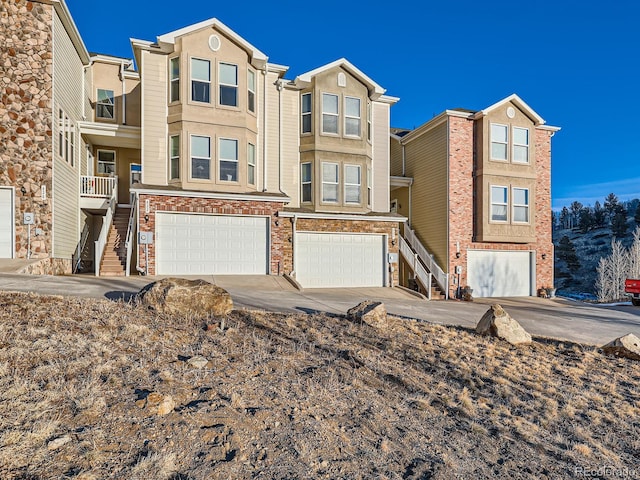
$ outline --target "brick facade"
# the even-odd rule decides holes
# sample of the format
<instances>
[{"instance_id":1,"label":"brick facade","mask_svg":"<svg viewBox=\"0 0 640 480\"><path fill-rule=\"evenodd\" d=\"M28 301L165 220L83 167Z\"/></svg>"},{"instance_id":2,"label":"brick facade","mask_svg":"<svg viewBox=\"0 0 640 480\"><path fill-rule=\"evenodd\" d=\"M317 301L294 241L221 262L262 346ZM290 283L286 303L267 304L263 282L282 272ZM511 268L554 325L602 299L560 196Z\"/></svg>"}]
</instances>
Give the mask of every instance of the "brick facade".
<instances>
[{"instance_id":1,"label":"brick facade","mask_svg":"<svg viewBox=\"0 0 640 480\"><path fill-rule=\"evenodd\" d=\"M15 190L15 258L27 258L28 238L28 227L23 225L23 212L35 213L35 225L31 227L31 258L49 258L52 250L52 224L53 220L51 200L52 182L52 69L53 53L52 24L53 6L41 3L20 0L2 1L3 10L0 16L0 63L4 72L0 81L0 186L13 186ZM45 262L41 267L45 273L66 273L67 267L63 268L53 262ZM42 235L35 236L35 227L42 229ZM46 198L42 198L42 186L46 187Z\"/></svg>"},{"instance_id":2,"label":"brick facade","mask_svg":"<svg viewBox=\"0 0 640 480\"><path fill-rule=\"evenodd\" d=\"M547 130L535 129L534 134L536 157L536 188L535 211L531 211L535 217L536 243L474 242L474 218L477 222L481 208L475 209L474 197L474 122L470 119L455 117L449 117L449 249L450 295L455 296L457 285L453 283L457 276L453 274L456 266L463 266L463 272L460 277L461 285L467 285L467 250L474 249L512 251L533 251L536 256L536 290L542 286L553 286L553 246L551 238L551 201L550 188L551 132ZM459 241L460 258L455 257Z\"/></svg>"}]
</instances>

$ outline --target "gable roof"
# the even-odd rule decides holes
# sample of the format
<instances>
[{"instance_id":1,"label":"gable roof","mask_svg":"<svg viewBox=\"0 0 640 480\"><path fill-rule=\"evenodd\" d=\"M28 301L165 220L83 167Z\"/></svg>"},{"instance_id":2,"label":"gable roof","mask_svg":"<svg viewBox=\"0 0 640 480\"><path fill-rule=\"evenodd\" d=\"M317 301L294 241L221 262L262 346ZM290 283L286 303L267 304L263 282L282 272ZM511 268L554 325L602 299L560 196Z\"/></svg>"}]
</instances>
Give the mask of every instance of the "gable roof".
<instances>
[{"instance_id":1,"label":"gable roof","mask_svg":"<svg viewBox=\"0 0 640 480\"><path fill-rule=\"evenodd\" d=\"M525 102L515 93L488 107L475 113L472 118L475 119L488 115L492 111L510 102L517 106L522 111L533 121L536 126L543 125L545 124L545 120L541 117Z\"/></svg>"},{"instance_id":2,"label":"gable roof","mask_svg":"<svg viewBox=\"0 0 640 480\"><path fill-rule=\"evenodd\" d=\"M211 18L183 28L161 35L157 37L157 42L160 46L164 45L174 45L177 38L205 28L214 28L220 31L235 42L249 54L251 58L251 64L257 68L264 68L268 60L267 56L216 18Z\"/></svg>"},{"instance_id":3,"label":"gable roof","mask_svg":"<svg viewBox=\"0 0 640 480\"><path fill-rule=\"evenodd\" d=\"M337 67L341 67L357 78L368 87L372 99L376 99L382 96L387 91L385 89L375 82L345 58L341 58L339 59L310 71L297 76L293 83L300 84L307 84L311 83L313 77L319 74Z\"/></svg>"}]
</instances>

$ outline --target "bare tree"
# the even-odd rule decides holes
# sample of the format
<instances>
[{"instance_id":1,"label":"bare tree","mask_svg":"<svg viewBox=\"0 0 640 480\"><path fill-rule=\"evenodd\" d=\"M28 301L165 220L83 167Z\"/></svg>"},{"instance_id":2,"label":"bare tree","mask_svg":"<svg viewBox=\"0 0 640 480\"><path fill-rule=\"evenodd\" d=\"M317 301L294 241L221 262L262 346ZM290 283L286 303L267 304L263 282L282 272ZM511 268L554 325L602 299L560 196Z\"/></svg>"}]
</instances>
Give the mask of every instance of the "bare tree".
<instances>
[{"instance_id":1,"label":"bare tree","mask_svg":"<svg viewBox=\"0 0 640 480\"><path fill-rule=\"evenodd\" d=\"M610 256L601 258L597 269L596 290L599 301L615 301L624 298L624 283L628 275L629 267L629 252L625 249L620 241L612 240L612 252Z\"/></svg>"},{"instance_id":2,"label":"bare tree","mask_svg":"<svg viewBox=\"0 0 640 480\"><path fill-rule=\"evenodd\" d=\"M633 242L629 248L628 253L628 278L640 279L640 226L637 226L633 234Z\"/></svg>"}]
</instances>

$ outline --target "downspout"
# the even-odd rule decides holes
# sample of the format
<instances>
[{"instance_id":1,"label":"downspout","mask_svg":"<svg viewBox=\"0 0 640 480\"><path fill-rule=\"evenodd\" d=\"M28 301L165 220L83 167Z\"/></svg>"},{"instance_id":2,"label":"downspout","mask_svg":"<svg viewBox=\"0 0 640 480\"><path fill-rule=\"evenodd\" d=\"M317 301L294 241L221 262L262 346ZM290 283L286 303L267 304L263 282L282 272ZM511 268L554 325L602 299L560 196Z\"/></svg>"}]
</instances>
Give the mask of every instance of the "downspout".
<instances>
[{"instance_id":1,"label":"downspout","mask_svg":"<svg viewBox=\"0 0 640 480\"><path fill-rule=\"evenodd\" d=\"M296 268L296 252L295 248L296 244L297 219L297 216L298 215L294 214L292 220L292 236L291 240L292 246L292 270L289 274L290 276L295 278Z\"/></svg>"},{"instance_id":2,"label":"downspout","mask_svg":"<svg viewBox=\"0 0 640 480\"><path fill-rule=\"evenodd\" d=\"M124 66L125 62L123 60L120 65L120 75L122 87L122 121L123 125L126 125L126 86L124 72Z\"/></svg>"},{"instance_id":3,"label":"downspout","mask_svg":"<svg viewBox=\"0 0 640 480\"><path fill-rule=\"evenodd\" d=\"M409 186L409 196L408 194L409 200L409 209L408 220L409 228L413 228L411 227L412 223L412 182Z\"/></svg>"},{"instance_id":4,"label":"downspout","mask_svg":"<svg viewBox=\"0 0 640 480\"><path fill-rule=\"evenodd\" d=\"M406 163L405 150L405 146L406 145L402 144L402 175L403 177L406 176Z\"/></svg>"},{"instance_id":5,"label":"downspout","mask_svg":"<svg viewBox=\"0 0 640 480\"><path fill-rule=\"evenodd\" d=\"M82 116L83 120L86 120L86 87L86 83L87 69L91 67L93 60L90 60L89 64L84 66L83 67L82 90Z\"/></svg>"},{"instance_id":6,"label":"downspout","mask_svg":"<svg viewBox=\"0 0 640 480\"><path fill-rule=\"evenodd\" d=\"M283 87L281 78L276 81L276 87L278 91L278 103L279 101L278 108L278 189L282 194L282 93Z\"/></svg>"},{"instance_id":7,"label":"downspout","mask_svg":"<svg viewBox=\"0 0 640 480\"><path fill-rule=\"evenodd\" d=\"M140 267L140 246L137 238L132 240L136 246L136 271L142 275L146 275L146 270ZM140 201L138 192L136 192L136 202L135 200L136 208L136 232L139 234L140 231L139 218ZM145 262L149 262L147 258L145 258Z\"/></svg>"},{"instance_id":8,"label":"downspout","mask_svg":"<svg viewBox=\"0 0 640 480\"><path fill-rule=\"evenodd\" d=\"M262 74L264 75L263 82L263 133L264 131L263 140L263 192L267 192L267 152L268 154L267 141L268 137L267 132L267 116L268 118L267 109L267 78L268 68L266 64Z\"/></svg>"}]
</instances>

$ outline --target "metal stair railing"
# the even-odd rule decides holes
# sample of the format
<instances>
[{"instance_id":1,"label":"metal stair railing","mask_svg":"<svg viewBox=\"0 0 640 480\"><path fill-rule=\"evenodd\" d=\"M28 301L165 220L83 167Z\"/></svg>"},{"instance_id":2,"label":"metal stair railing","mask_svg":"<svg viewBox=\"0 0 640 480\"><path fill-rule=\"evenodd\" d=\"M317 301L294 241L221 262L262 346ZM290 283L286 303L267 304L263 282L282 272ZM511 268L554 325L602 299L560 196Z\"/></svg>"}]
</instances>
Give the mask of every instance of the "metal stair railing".
<instances>
[{"instance_id":1,"label":"metal stair railing","mask_svg":"<svg viewBox=\"0 0 640 480\"><path fill-rule=\"evenodd\" d=\"M449 299L448 282L448 276L437 263L433 257L419 240L412 229L405 225L404 232L405 238L408 244L416 253L420 262L426 267L427 272L431 274L440 288L445 294L445 298ZM418 271L415 268L414 271Z\"/></svg>"}]
</instances>

